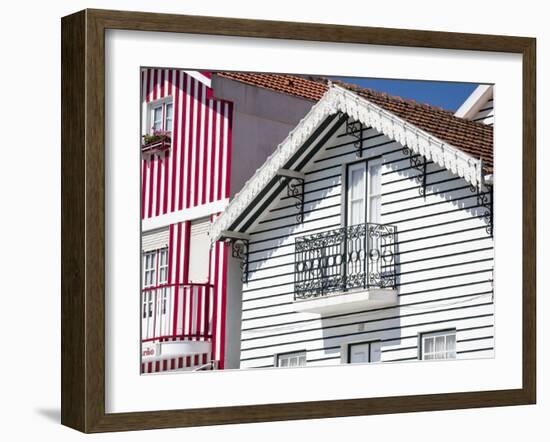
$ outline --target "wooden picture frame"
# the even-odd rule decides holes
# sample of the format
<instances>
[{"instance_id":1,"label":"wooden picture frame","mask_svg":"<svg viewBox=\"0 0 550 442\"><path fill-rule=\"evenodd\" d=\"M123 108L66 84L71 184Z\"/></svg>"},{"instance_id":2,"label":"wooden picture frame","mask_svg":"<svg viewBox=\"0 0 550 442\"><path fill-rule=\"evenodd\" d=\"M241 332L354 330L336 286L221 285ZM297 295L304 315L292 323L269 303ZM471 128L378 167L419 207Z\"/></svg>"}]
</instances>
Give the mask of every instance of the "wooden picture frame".
<instances>
[{"instance_id":1,"label":"wooden picture frame","mask_svg":"<svg viewBox=\"0 0 550 442\"><path fill-rule=\"evenodd\" d=\"M62 424L86 432L99 432L300 419L530 404L536 401L536 83L536 40L532 38L332 25L100 10L84 10L62 19L62 317ZM517 389L307 402L109 414L105 413L105 159L105 33L106 29L115 29L317 41L500 52L522 54L523 72L523 325L522 387Z\"/></svg>"}]
</instances>

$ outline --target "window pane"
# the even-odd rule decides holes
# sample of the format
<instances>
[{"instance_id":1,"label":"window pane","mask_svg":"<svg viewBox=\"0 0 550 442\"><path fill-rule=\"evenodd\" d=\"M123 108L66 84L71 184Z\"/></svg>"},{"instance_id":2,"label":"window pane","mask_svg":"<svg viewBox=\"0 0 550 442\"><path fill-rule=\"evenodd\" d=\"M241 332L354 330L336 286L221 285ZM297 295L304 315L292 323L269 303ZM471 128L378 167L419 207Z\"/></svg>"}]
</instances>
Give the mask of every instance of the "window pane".
<instances>
[{"instance_id":1,"label":"window pane","mask_svg":"<svg viewBox=\"0 0 550 442\"><path fill-rule=\"evenodd\" d=\"M425 338L424 341L424 346L423 346L425 354L426 353L433 353L434 351L434 343L433 338Z\"/></svg>"},{"instance_id":2,"label":"window pane","mask_svg":"<svg viewBox=\"0 0 550 442\"><path fill-rule=\"evenodd\" d=\"M436 336L435 341L435 351L438 353L444 352L445 350L445 336Z\"/></svg>"},{"instance_id":3,"label":"window pane","mask_svg":"<svg viewBox=\"0 0 550 442\"><path fill-rule=\"evenodd\" d=\"M173 108L172 103L170 103L166 105L166 125L165 130L172 132L173 111Z\"/></svg>"},{"instance_id":4,"label":"window pane","mask_svg":"<svg viewBox=\"0 0 550 442\"><path fill-rule=\"evenodd\" d=\"M379 223L380 221L381 209L381 197L379 196L372 196L371 198L370 196L369 213L369 221L375 223Z\"/></svg>"},{"instance_id":5,"label":"window pane","mask_svg":"<svg viewBox=\"0 0 550 442\"><path fill-rule=\"evenodd\" d=\"M279 361L279 366L283 367L287 367L288 365L288 359L284 358L281 358Z\"/></svg>"},{"instance_id":6,"label":"window pane","mask_svg":"<svg viewBox=\"0 0 550 442\"><path fill-rule=\"evenodd\" d=\"M291 357L289 360L289 366L292 367L297 366L297 357Z\"/></svg>"}]
</instances>

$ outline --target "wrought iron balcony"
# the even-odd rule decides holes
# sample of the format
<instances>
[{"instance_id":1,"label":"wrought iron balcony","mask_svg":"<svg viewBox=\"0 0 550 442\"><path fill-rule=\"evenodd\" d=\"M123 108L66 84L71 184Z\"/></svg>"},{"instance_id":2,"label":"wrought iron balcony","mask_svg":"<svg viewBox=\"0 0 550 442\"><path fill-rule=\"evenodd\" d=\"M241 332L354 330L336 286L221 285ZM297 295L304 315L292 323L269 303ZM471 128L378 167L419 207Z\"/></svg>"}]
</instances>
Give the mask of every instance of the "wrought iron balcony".
<instances>
[{"instance_id":1,"label":"wrought iron balcony","mask_svg":"<svg viewBox=\"0 0 550 442\"><path fill-rule=\"evenodd\" d=\"M395 270L396 238L397 230L396 226L381 224L366 223L301 237L295 239L295 283L294 300L306 300L340 292L355 291L359 289L394 289L396 283Z\"/></svg>"}]
</instances>

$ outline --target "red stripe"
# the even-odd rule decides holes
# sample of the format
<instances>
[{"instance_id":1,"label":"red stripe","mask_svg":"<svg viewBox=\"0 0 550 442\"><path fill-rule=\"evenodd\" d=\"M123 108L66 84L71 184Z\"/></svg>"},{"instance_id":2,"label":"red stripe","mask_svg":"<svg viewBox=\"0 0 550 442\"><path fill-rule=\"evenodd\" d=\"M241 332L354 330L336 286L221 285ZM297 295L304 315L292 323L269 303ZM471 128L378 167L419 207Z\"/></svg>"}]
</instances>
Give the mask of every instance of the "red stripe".
<instances>
[{"instance_id":1,"label":"red stripe","mask_svg":"<svg viewBox=\"0 0 550 442\"><path fill-rule=\"evenodd\" d=\"M228 125L228 130L227 143L225 147L225 154L227 159L226 170L226 180L225 187L224 198L229 198L230 194L230 181L231 169L232 147L232 130L233 108L233 103L228 103L228 113L227 117Z\"/></svg>"},{"instance_id":2,"label":"red stripe","mask_svg":"<svg viewBox=\"0 0 550 442\"><path fill-rule=\"evenodd\" d=\"M203 140L204 138L203 152L202 183L201 204L205 204L207 201L207 173L208 173L207 169L209 153L208 145L209 141L209 118L211 114L209 104L209 100L205 100L205 116L204 131Z\"/></svg>"},{"instance_id":3,"label":"red stripe","mask_svg":"<svg viewBox=\"0 0 550 442\"><path fill-rule=\"evenodd\" d=\"M218 116L217 108L217 104L214 100L212 103L213 115L211 134L212 139L211 152L210 179L210 188L209 203L214 201L215 175L215 166L217 147L217 139L216 135L217 125L217 114Z\"/></svg>"},{"instance_id":4,"label":"red stripe","mask_svg":"<svg viewBox=\"0 0 550 442\"><path fill-rule=\"evenodd\" d=\"M225 147L224 139L225 121L225 113L224 111L225 107L222 102L221 107L221 113L219 133L219 140L220 148L219 161L217 166L218 170L218 183L216 196L216 200L220 200L222 195L223 166L223 162L224 154L223 154Z\"/></svg>"},{"instance_id":5,"label":"red stripe","mask_svg":"<svg viewBox=\"0 0 550 442\"><path fill-rule=\"evenodd\" d=\"M221 326L220 343L220 360L219 364L220 369L224 369L225 347L225 329L226 307L226 298L227 276L227 265L228 245L229 244L225 243L222 245L223 249L223 257L222 278L221 297L222 295L221 304L221 321L220 328Z\"/></svg>"},{"instance_id":6,"label":"red stripe","mask_svg":"<svg viewBox=\"0 0 550 442\"><path fill-rule=\"evenodd\" d=\"M160 370L160 361L155 361L155 372L159 372Z\"/></svg>"},{"instance_id":7,"label":"red stripe","mask_svg":"<svg viewBox=\"0 0 550 442\"><path fill-rule=\"evenodd\" d=\"M163 371L167 371L167 362L168 362L167 360L163 360L163 365L162 369Z\"/></svg>"},{"instance_id":8,"label":"red stripe","mask_svg":"<svg viewBox=\"0 0 550 442\"><path fill-rule=\"evenodd\" d=\"M189 367L191 366L191 356L187 356L186 359L186 366Z\"/></svg>"},{"instance_id":9,"label":"red stripe","mask_svg":"<svg viewBox=\"0 0 550 442\"><path fill-rule=\"evenodd\" d=\"M165 89L164 85L165 81L165 71L163 68L160 72L161 76L160 74L160 98L166 97L165 96Z\"/></svg>"},{"instance_id":10,"label":"red stripe","mask_svg":"<svg viewBox=\"0 0 550 442\"><path fill-rule=\"evenodd\" d=\"M147 176L146 171L147 173L147 163L144 159L142 162L142 181L141 186L142 190L141 199L141 218L144 219L145 217L145 204L146 186Z\"/></svg>"},{"instance_id":11,"label":"red stripe","mask_svg":"<svg viewBox=\"0 0 550 442\"><path fill-rule=\"evenodd\" d=\"M156 100L157 98L157 91L158 75L158 71L159 70L155 69L153 71L153 100Z\"/></svg>"},{"instance_id":12,"label":"red stripe","mask_svg":"<svg viewBox=\"0 0 550 442\"><path fill-rule=\"evenodd\" d=\"M170 226L171 229L177 228L176 239L176 247L174 252L176 253L176 258L175 279L174 283L179 283L179 268L180 254L178 253L180 240L181 240L181 229L179 228L179 224L175 224ZM173 318L174 318L173 325L173 335L176 336L177 334L178 311L179 293L179 287L175 289L174 305Z\"/></svg>"},{"instance_id":13,"label":"red stripe","mask_svg":"<svg viewBox=\"0 0 550 442\"><path fill-rule=\"evenodd\" d=\"M196 289L198 294L196 313L197 311L196 319L197 317L196 324L196 333L199 341L202 336L203 336L202 329L202 319L201 319L203 308L203 299L204 291L202 287L197 287Z\"/></svg>"},{"instance_id":14,"label":"red stripe","mask_svg":"<svg viewBox=\"0 0 550 442\"><path fill-rule=\"evenodd\" d=\"M214 299L213 303L212 324L212 355L211 359L215 360L216 356L217 342L217 310L218 306L217 297L217 290L218 274L217 270L218 266L218 243L215 243L213 248L214 258L212 266L213 266L213 282L212 279L208 280L213 283L214 287Z\"/></svg>"},{"instance_id":15,"label":"red stripe","mask_svg":"<svg viewBox=\"0 0 550 442\"><path fill-rule=\"evenodd\" d=\"M183 357L179 357L178 360L178 368L183 368Z\"/></svg>"},{"instance_id":16,"label":"red stripe","mask_svg":"<svg viewBox=\"0 0 550 442\"><path fill-rule=\"evenodd\" d=\"M200 148L202 132L201 129L202 107L203 103L203 92L204 86L198 82L198 92L197 111L195 140L195 166L194 189L194 198L193 202L194 206L197 206L199 202L199 186L201 165L200 162Z\"/></svg>"},{"instance_id":17,"label":"red stripe","mask_svg":"<svg viewBox=\"0 0 550 442\"><path fill-rule=\"evenodd\" d=\"M170 369L173 370L175 369L176 364L176 360L173 358L172 357L171 362Z\"/></svg>"},{"instance_id":18,"label":"red stripe","mask_svg":"<svg viewBox=\"0 0 550 442\"><path fill-rule=\"evenodd\" d=\"M157 195L156 197L155 212L155 216L159 216L160 212L161 198L162 178L161 178L163 167L163 159L159 156L156 161L157 174L156 191Z\"/></svg>"},{"instance_id":19,"label":"red stripe","mask_svg":"<svg viewBox=\"0 0 550 442\"><path fill-rule=\"evenodd\" d=\"M179 135L180 129L178 125L179 111L184 112L179 107L180 85L179 83L180 79L180 73L181 72L177 71L176 76L176 86L175 84L176 91L175 95L174 116L174 128L173 145L172 147L173 153L171 154L172 158L172 178L171 176L172 184L171 182L172 187L171 202L170 210L175 212L176 208L176 203L175 199L176 191L176 169L178 154L181 151L177 136Z\"/></svg>"},{"instance_id":20,"label":"red stripe","mask_svg":"<svg viewBox=\"0 0 550 442\"><path fill-rule=\"evenodd\" d=\"M190 243L191 221L184 221L185 229L185 239L184 248L182 252L186 260L183 264L183 275L182 282L187 284L189 281L189 267L190 247Z\"/></svg>"},{"instance_id":21,"label":"red stripe","mask_svg":"<svg viewBox=\"0 0 550 442\"><path fill-rule=\"evenodd\" d=\"M185 122L189 121L188 131L185 135L188 144L186 152L187 156L187 164L184 164L184 160L180 164L180 183L177 184L180 188L180 200L179 209L183 209L183 199L184 199L182 182L185 180L186 184L185 207L189 208L189 201L190 187L189 187L191 167L191 148L190 150L192 131L193 103L193 79L187 75L185 75L186 89L186 93L184 96L186 103L184 109L187 110L187 104L189 104L189 112L185 116L184 120ZM182 136L182 150L186 147ZM184 166L187 172L184 175Z\"/></svg>"},{"instance_id":22,"label":"red stripe","mask_svg":"<svg viewBox=\"0 0 550 442\"><path fill-rule=\"evenodd\" d=\"M189 114L189 119L188 150L188 155L187 174L186 178L187 186L186 202L185 207L188 208L191 206L191 197L194 191L191 187L191 179L192 167L194 152L194 125L193 127L196 100L195 93L195 80L189 76L190 87L189 94L190 99Z\"/></svg>"},{"instance_id":23,"label":"red stripe","mask_svg":"<svg viewBox=\"0 0 550 442\"><path fill-rule=\"evenodd\" d=\"M154 178L156 165L156 161L153 157L149 162L149 190L148 213L147 217L149 218L152 217L153 202L154 182Z\"/></svg>"},{"instance_id":24,"label":"red stripe","mask_svg":"<svg viewBox=\"0 0 550 442\"><path fill-rule=\"evenodd\" d=\"M150 83L151 69L147 69L146 72L146 84L145 99L147 103L150 101ZM146 123L149 124L149 121ZM146 128L149 129L149 127Z\"/></svg>"},{"instance_id":25,"label":"red stripe","mask_svg":"<svg viewBox=\"0 0 550 442\"><path fill-rule=\"evenodd\" d=\"M164 185L163 208L162 213L166 214L168 210L168 191L170 163L169 161L171 157L170 152L166 151L164 158ZM174 111L177 105L172 96L172 107L173 111L172 118L172 149L173 149L176 142L174 135L175 128L174 115ZM168 74L168 87L169 91L168 95L172 93L173 83L173 79L172 77L173 71L169 69Z\"/></svg>"}]
</instances>

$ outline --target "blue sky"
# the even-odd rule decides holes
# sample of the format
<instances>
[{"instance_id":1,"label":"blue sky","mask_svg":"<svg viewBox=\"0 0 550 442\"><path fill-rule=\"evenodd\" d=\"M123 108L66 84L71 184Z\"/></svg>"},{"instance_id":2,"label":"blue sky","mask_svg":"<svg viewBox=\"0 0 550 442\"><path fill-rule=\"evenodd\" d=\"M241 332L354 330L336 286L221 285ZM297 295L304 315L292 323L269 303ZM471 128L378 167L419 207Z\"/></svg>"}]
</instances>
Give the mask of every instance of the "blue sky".
<instances>
[{"instance_id":1,"label":"blue sky","mask_svg":"<svg viewBox=\"0 0 550 442\"><path fill-rule=\"evenodd\" d=\"M426 103L437 106L455 112L477 86L477 84L469 83L442 82L434 81L396 80L345 77L330 77L336 79L368 88L409 99L413 99L421 103Z\"/></svg>"}]
</instances>

